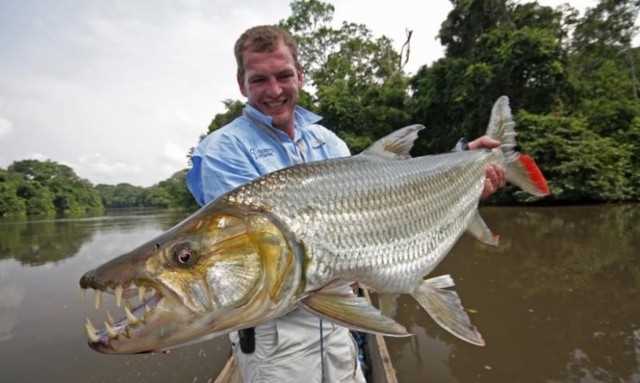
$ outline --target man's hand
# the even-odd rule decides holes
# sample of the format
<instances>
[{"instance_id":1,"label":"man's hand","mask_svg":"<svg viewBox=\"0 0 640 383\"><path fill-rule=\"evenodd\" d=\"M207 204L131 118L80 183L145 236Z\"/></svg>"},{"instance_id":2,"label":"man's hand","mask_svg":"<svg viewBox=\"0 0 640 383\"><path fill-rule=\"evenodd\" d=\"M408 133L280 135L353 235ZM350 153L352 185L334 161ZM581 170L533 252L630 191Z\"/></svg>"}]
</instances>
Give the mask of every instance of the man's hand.
<instances>
[{"instance_id":1,"label":"man's hand","mask_svg":"<svg viewBox=\"0 0 640 383\"><path fill-rule=\"evenodd\" d=\"M481 197L483 199L487 198L500 188L504 187L506 182L504 168L498 165L488 165L485 170L486 175L484 187ZM468 148L471 150L483 148L490 149L494 148L500 145L499 141L493 139L488 136L482 136L468 143Z\"/></svg>"}]
</instances>

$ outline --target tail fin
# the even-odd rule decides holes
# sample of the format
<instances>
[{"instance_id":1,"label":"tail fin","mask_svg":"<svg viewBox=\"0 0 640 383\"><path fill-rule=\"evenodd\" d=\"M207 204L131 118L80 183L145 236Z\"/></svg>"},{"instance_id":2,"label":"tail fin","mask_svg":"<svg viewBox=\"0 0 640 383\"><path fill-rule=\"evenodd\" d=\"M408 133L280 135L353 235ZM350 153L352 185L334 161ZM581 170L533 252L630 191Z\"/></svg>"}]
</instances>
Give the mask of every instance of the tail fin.
<instances>
[{"instance_id":1,"label":"tail fin","mask_svg":"<svg viewBox=\"0 0 640 383\"><path fill-rule=\"evenodd\" d=\"M501 96L494 104L491 115L486 134L490 137L501 142L500 148L503 153L505 158L506 176L507 181L519 187L523 190L533 195L542 197L550 194L546 180L533 159L526 155L522 155L514 149L517 144L515 138L517 134L514 129L515 125L509 104L509 100L507 96Z\"/></svg>"}]
</instances>

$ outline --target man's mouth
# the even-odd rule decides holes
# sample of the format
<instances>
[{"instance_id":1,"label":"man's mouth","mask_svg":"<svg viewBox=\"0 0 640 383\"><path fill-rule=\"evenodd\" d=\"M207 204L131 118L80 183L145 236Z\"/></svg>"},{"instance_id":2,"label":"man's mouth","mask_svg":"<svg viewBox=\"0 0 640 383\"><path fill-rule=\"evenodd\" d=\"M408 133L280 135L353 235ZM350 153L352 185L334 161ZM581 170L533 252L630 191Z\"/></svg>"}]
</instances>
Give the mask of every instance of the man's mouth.
<instances>
[{"instance_id":1,"label":"man's mouth","mask_svg":"<svg viewBox=\"0 0 640 383\"><path fill-rule=\"evenodd\" d=\"M277 109L287 104L288 99L282 99L284 100L272 101L265 101L264 104L268 109Z\"/></svg>"}]
</instances>

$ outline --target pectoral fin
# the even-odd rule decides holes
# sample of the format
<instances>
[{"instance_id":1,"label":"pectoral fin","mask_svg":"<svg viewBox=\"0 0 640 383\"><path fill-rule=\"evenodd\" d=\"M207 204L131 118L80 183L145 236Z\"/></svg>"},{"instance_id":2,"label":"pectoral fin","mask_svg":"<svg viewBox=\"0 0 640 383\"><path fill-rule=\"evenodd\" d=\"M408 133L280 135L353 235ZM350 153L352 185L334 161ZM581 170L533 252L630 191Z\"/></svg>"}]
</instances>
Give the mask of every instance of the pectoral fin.
<instances>
[{"instance_id":1,"label":"pectoral fin","mask_svg":"<svg viewBox=\"0 0 640 383\"><path fill-rule=\"evenodd\" d=\"M482 218L477 210L476 211L467 229L470 234L483 243L493 246L498 246L499 242L499 235L495 235L487 225Z\"/></svg>"},{"instance_id":2,"label":"pectoral fin","mask_svg":"<svg viewBox=\"0 0 640 383\"><path fill-rule=\"evenodd\" d=\"M455 291L450 290L446 290L442 287L449 287L453 286L453 280L448 276L444 276L447 278L439 277L424 281L416 290L412 295L418 302L439 325L457 337L470 343L480 346L484 346L485 342L482 336L471 322L461 303L460 299Z\"/></svg>"},{"instance_id":3,"label":"pectoral fin","mask_svg":"<svg viewBox=\"0 0 640 383\"><path fill-rule=\"evenodd\" d=\"M302 301L305 308L314 313L346 327L361 331L399 337L413 335L408 333L405 327L396 322L392 319L385 316L377 309L370 304L365 298L352 295L324 293L320 292L311 295Z\"/></svg>"}]
</instances>

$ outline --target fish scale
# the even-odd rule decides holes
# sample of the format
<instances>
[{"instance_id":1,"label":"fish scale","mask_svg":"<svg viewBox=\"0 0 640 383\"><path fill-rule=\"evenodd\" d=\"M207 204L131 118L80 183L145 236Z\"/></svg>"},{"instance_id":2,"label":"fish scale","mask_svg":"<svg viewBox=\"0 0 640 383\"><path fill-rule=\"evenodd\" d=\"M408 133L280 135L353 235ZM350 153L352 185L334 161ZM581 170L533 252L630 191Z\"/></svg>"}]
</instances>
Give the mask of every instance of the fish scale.
<instances>
[{"instance_id":1,"label":"fish scale","mask_svg":"<svg viewBox=\"0 0 640 383\"><path fill-rule=\"evenodd\" d=\"M417 282L440 262L465 229L478 202L484 179L484 168L489 163L498 163L502 157L495 152L475 151L403 160L389 160L366 156L332 160L292 167L245 186L229 194L227 198L237 204L253 205L272 212L275 216L287 224L297 239L303 242L308 251L307 290L314 290L334 280L359 281L379 291L412 293Z\"/></svg>"},{"instance_id":2,"label":"fish scale","mask_svg":"<svg viewBox=\"0 0 640 383\"><path fill-rule=\"evenodd\" d=\"M441 327L469 343L482 346L486 343L466 313L449 274L424 279L444 258L465 230L487 245L498 246L498 240L479 215L478 206L488 163L504 166L506 180L535 196L549 195L546 180L531 158L514 151L516 133L507 97L500 97L493 108L486 135L502 143L492 150L476 150L413 158L408 155L422 125L408 126L383 137L362 153L352 157L298 165L269 174L233 190L208 204L168 231L131 251L85 274L80 281L80 287L96 289L97 308L102 291L115 292L117 301L127 286L140 286L141 296L148 289L156 292L144 305L131 312L125 307L126 319L98 330L88 321L85 326L90 346L97 351L109 353L134 353L160 350L200 341L232 331L257 325L281 316L300 306L335 323L359 330L393 336L408 336L408 330L363 299L350 294L346 284L357 282L384 292L409 293Z\"/></svg>"}]
</instances>

